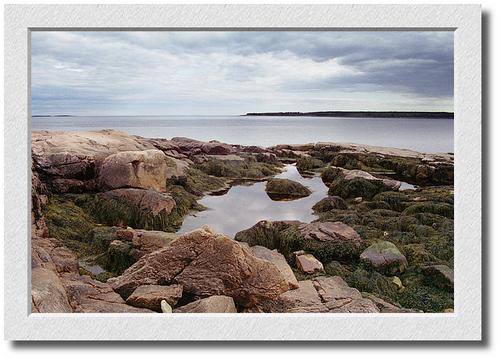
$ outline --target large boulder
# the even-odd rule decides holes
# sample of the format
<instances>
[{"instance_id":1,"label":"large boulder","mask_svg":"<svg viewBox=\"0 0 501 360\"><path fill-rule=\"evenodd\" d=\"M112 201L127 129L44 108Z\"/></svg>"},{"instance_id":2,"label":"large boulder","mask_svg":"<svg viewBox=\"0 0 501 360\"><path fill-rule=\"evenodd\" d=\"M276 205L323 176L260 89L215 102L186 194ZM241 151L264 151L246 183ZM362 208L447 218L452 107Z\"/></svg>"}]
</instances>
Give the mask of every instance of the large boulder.
<instances>
[{"instance_id":1,"label":"large boulder","mask_svg":"<svg viewBox=\"0 0 501 360\"><path fill-rule=\"evenodd\" d=\"M250 228L239 232L235 235L235 240L246 242L252 246L257 245L261 245L271 249L277 249L281 253L292 260L292 253L295 251L303 250L313 255L324 263L337 259L358 257L362 250L363 242L358 233L351 227L341 222L316 222L308 224L297 221L268 221L264 220L257 223Z\"/></svg>"},{"instance_id":2,"label":"large boulder","mask_svg":"<svg viewBox=\"0 0 501 360\"><path fill-rule=\"evenodd\" d=\"M142 151L126 151L108 156L103 162L99 171L99 183L103 189L114 189L130 187L134 188L149 189L161 192L166 192L166 180L174 176L184 175L179 172L175 162L168 157L160 150L144 150Z\"/></svg>"},{"instance_id":3,"label":"large boulder","mask_svg":"<svg viewBox=\"0 0 501 360\"><path fill-rule=\"evenodd\" d=\"M209 297L192 302L186 305L180 307L174 310L174 313L236 313L237 311L235 304L232 298L228 296L214 295Z\"/></svg>"},{"instance_id":4,"label":"large boulder","mask_svg":"<svg viewBox=\"0 0 501 360\"><path fill-rule=\"evenodd\" d=\"M240 306L250 306L262 300L276 298L281 293L289 289L289 285L275 265L267 261L257 258L234 241L221 234L217 234L205 227L181 236L168 247L144 256L120 276L116 278L109 279L108 283L119 293L126 298L139 286L149 284L155 285L182 284L183 292L196 296L226 295L231 296Z\"/></svg>"},{"instance_id":5,"label":"large boulder","mask_svg":"<svg viewBox=\"0 0 501 360\"><path fill-rule=\"evenodd\" d=\"M32 131L32 156L35 169L43 175L52 190L60 192L72 191L77 192L96 190L98 172L105 158L113 154L124 151L142 151L156 148L145 139L129 135L123 132L111 130L66 132L58 131Z\"/></svg>"},{"instance_id":6,"label":"large boulder","mask_svg":"<svg viewBox=\"0 0 501 360\"><path fill-rule=\"evenodd\" d=\"M394 244L388 241L380 241L373 244L363 251L363 253L359 256L361 261L381 273L388 275L393 275L403 273L407 267L407 261L405 257Z\"/></svg>"},{"instance_id":7,"label":"large boulder","mask_svg":"<svg viewBox=\"0 0 501 360\"><path fill-rule=\"evenodd\" d=\"M171 307L175 306L182 295L182 285L173 285L168 286L154 285L143 285L138 287L126 300L127 304L137 307L143 308L147 308L154 311L161 312L161 301L165 300Z\"/></svg>"},{"instance_id":8,"label":"large boulder","mask_svg":"<svg viewBox=\"0 0 501 360\"><path fill-rule=\"evenodd\" d=\"M103 130L99 131L63 132L32 131L32 154L34 169L42 175L44 180L52 191L62 193L70 192L75 193L89 192L126 187L135 187L165 191L165 180L175 176L184 175L190 162L186 157L181 156L174 150L164 150L164 144L154 139L148 139L129 135L123 132L112 130Z\"/></svg>"},{"instance_id":9,"label":"large boulder","mask_svg":"<svg viewBox=\"0 0 501 360\"><path fill-rule=\"evenodd\" d=\"M289 200L296 199L309 196L312 192L308 188L298 182L287 179L283 179L275 178L269 180L266 185L265 191L272 200Z\"/></svg>"}]
</instances>

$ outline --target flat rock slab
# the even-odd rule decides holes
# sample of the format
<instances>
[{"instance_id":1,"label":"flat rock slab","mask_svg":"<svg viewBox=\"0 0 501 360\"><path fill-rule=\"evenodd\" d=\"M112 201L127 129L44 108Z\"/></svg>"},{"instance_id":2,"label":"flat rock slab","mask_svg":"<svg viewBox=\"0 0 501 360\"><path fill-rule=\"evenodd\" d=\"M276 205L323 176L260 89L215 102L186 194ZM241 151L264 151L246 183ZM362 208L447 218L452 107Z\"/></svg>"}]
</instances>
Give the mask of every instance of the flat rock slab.
<instances>
[{"instance_id":1,"label":"flat rock slab","mask_svg":"<svg viewBox=\"0 0 501 360\"><path fill-rule=\"evenodd\" d=\"M362 296L358 290L349 286L342 278L338 276L334 276L330 277L323 276L321 277L317 277L313 280L313 284L316 290L321 298L323 302L327 303L333 301L343 299L361 299Z\"/></svg>"},{"instance_id":2,"label":"flat rock slab","mask_svg":"<svg viewBox=\"0 0 501 360\"><path fill-rule=\"evenodd\" d=\"M199 300L178 308L173 311L175 313L236 313L237 311L234 301L231 297L225 296L216 295L210 297Z\"/></svg>"},{"instance_id":3,"label":"flat rock slab","mask_svg":"<svg viewBox=\"0 0 501 360\"><path fill-rule=\"evenodd\" d=\"M164 286L158 285L141 285L126 299L127 304L137 307L143 308L147 308L154 311L161 312L161 301L164 300L171 306L175 306L182 295L182 285L176 285Z\"/></svg>"},{"instance_id":4,"label":"flat rock slab","mask_svg":"<svg viewBox=\"0 0 501 360\"><path fill-rule=\"evenodd\" d=\"M284 293L279 297L279 301L274 303L271 308L272 311L281 312L306 313L325 312L348 313L348 312L369 313L376 313L380 312L374 302L369 299L363 298L359 291L348 286L342 278L335 276L333 277L317 277L312 280L299 281L299 288L295 290L291 290Z\"/></svg>"},{"instance_id":5,"label":"flat rock slab","mask_svg":"<svg viewBox=\"0 0 501 360\"><path fill-rule=\"evenodd\" d=\"M307 224L299 226L299 230L306 240L331 241L348 241L360 245L362 241L358 233L351 227L341 222L316 222Z\"/></svg>"},{"instance_id":6,"label":"flat rock slab","mask_svg":"<svg viewBox=\"0 0 501 360\"><path fill-rule=\"evenodd\" d=\"M295 256L296 265L299 270L304 273L309 274L313 274L324 270L323 264L312 255L310 254L301 254Z\"/></svg>"}]
</instances>

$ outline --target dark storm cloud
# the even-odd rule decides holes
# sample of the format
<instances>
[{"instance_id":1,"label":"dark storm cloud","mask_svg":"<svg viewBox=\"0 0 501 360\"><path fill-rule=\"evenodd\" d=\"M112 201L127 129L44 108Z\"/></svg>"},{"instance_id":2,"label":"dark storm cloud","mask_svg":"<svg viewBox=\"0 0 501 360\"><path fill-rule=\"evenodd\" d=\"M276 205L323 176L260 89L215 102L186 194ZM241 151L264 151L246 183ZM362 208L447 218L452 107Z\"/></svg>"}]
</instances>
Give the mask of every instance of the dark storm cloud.
<instances>
[{"instance_id":1,"label":"dark storm cloud","mask_svg":"<svg viewBox=\"0 0 501 360\"><path fill-rule=\"evenodd\" d=\"M302 32L191 32L45 32L33 33L32 46L33 111L58 111L58 103L73 112L94 112L119 113L126 108L130 111L202 113L208 109L219 109L220 113L238 113L247 111L286 110L315 110L319 108L409 110L453 110L453 32L341 32L312 31Z\"/></svg>"}]
</instances>

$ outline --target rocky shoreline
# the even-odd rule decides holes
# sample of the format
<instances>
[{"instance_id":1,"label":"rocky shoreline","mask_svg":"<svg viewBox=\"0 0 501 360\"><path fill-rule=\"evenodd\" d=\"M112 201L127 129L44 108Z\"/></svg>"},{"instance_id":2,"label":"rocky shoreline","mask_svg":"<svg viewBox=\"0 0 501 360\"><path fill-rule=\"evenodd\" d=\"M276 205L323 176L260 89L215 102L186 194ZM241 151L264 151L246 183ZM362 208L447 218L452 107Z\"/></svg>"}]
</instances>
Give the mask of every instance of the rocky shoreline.
<instances>
[{"instance_id":1,"label":"rocky shoreline","mask_svg":"<svg viewBox=\"0 0 501 360\"><path fill-rule=\"evenodd\" d=\"M454 306L454 158L453 154L426 154L407 150L352 144L324 143L274 146L268 148L199 141L185 138L153 139L134 136L113 129L91 132L32 131L32 312L374 312L451 312ZM273 201L289 201L310 195L309 189L291 180L272 178L292 162L303 175L319 176L329 189L329 195L312 207L318 219L310 223L262 220L248 229L243 228L232 239L205 226L185 234L176 233L187 215L205 209L198 202L204 195L223 193L241 181L267 181L266 191ZM82 260L106 271L92 273ZM416 189L400 190L402 181L414 185Z\"/></svg>"}]
</instances>

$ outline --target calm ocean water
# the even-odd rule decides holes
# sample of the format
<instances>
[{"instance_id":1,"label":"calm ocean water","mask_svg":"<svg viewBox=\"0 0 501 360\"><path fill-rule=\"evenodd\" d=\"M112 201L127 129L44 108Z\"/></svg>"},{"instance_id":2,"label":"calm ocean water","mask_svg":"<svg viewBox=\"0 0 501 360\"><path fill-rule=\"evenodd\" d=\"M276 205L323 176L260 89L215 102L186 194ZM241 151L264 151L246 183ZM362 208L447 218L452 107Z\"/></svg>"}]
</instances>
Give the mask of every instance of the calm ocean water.
<instances>
[{"instance_id":1,"label":"calm ocean water","mask_svg":"<svg viewBox=\"0 0 501 360\"><path fill-rule=\"evenodd\" d=\"M427 152L454 152L453 119L434 119L384 118L347 118L325 117L288 117L272 116L268 117L236 116L94 116L73 116L71 117L32 117L32 129L75 131L106 129L115 129L125 131L130 134L147 137L166 138L181 136L205 141L214 140L235 144L269 146L279 144L297 144L323 141L346 142L401 148Z\"/></svg>"}]
</instances>

